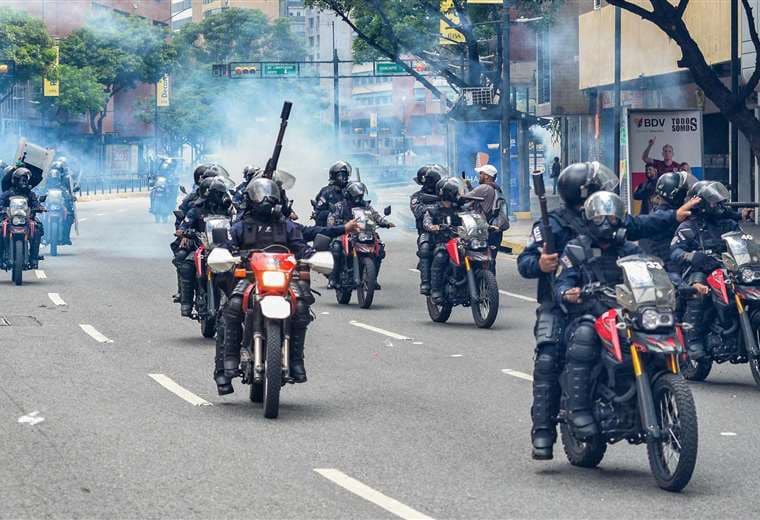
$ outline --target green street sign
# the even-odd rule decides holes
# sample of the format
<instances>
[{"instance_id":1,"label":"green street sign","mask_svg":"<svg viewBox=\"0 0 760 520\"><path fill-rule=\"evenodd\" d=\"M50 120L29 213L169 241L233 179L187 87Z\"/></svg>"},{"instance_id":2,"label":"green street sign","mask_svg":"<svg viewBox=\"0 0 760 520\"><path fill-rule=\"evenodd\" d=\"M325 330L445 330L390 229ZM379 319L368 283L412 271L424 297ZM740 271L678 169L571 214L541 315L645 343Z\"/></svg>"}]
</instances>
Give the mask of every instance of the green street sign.
<instances>
[{"instance_id":1,"label":"green street sign","mask_svg":"<svg viewBox=\"0 0 760 520\"><path fill-rule=\"evenodd\" d=\"M405 72L402 66L394 62L375 62L375 75L385 75L404 74Z\"/></svg>"},{"instance_id":2,"label":"green street sign","mask_svg":"<svg viewBox=\"0 0 760 520\"><path fill-rule=\"evenodd\" d=\"M294 63L267 63L263 65L263 76L298 76L298 65Z\"/></svg>"}]
</instances>

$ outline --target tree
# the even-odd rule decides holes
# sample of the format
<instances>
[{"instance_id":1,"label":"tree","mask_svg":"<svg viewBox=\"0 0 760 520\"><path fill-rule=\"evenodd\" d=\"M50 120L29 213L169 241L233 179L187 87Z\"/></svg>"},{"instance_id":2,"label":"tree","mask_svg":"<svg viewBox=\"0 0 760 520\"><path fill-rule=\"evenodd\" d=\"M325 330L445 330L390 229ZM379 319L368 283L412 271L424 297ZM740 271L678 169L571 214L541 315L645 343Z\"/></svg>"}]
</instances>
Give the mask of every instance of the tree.
<instances>
[{"instance_id":1,"label":"tree","mask_svg":"<svg viewBox=\"0 0 760 520\"><path fill-rule=\"evenodd\" d=\"M760 39L757 32L753 11L748 0L741 0L748 23L750 35L756 54L755 69L748 81L737 92L733 92L723 84L718 74L707 62L699 46L693 38L683 18L690 0L680 0L675 5L666 0L649 0L651 11L626 0L608 0L609 4L620 7L654 24L679 46L682 56L677 66L689 68L696 84L702 89L706 97L714 103L723 115L743 133L748 140L755 156L760 158L760 120L756 118L752 109L748 108L747 101L754 92L760 80Z\"/></svg>"},{"instance_id":2,"label":"tree","mask_svg":"<svg viewBox=\"0 0 760 520\"><path fill-rule=\"evenodd\" d=\"M164 73L168 72L176 55L176 51L169 41L167 31L142 18L134 16L104 14L93 18L88 22L87 26L72 33L61 42L61 63L81 69L88 68L96 81L102 85L106 96L106 102L101 110L88 112L91 130L94 134L101 135L108 102L117 92L132 88L140 82L155 83Z\"/></svg>"},{"instance_id":3,"label":"tree","mask_svg":"<svg viewBox=\"0 0 760 520\"><path fill-rule=\"evenodd\" d=\"M44 76L55 78L57 73L55 69L56 54L53 41L41 20L33 18L26 13L5 8L0 8L0 59L15 61L16 72L13 78L0 78L0 86L3 91L8 90L0 98L0 104L12 93L10 88L14 83Z\"/></svg>"},{"instance_id":4,"label":"tree","mask_svg":"<svg viewBox=\"0 0 760 520\"><path fill-rule=\"evenodd\" d=\"M62 121L68 120L70 116L77 114L100 113L106 110L108 96L102 84L97 81L95 70L91 67L79 68L64 64L59 67L60 87L60 95L56 97L41 98L47 103L51 104L58 119Z\"/></svg>"},{"instance_id":5,"label":"tree","mask_svg":"<svg viewBox=\"0 0 760 520\"><path fill-rule=\"evenodd\" d=\"M451 102L444 92L408 62L410 57L425 64L427 69L444 78L454 90L491 84L500 89L499 64L492 61L488 65L483 58L487 48L487 40L495 38L502 9L494 9L492 5L467 5L466 0L451 0L450 9L443 11L439 0L305 0L308 6L331 11L351 27L357 37L354 46L356 60L383 58L393 61L449 106ZM546 22L561 4L560 0L513 0L513 15L542 16ZM440 23L461 34L461 43L455 38L443 37L440 33ZM459 65L462 61L467 62L463 70Z\"/></svg>"}]
</instances>

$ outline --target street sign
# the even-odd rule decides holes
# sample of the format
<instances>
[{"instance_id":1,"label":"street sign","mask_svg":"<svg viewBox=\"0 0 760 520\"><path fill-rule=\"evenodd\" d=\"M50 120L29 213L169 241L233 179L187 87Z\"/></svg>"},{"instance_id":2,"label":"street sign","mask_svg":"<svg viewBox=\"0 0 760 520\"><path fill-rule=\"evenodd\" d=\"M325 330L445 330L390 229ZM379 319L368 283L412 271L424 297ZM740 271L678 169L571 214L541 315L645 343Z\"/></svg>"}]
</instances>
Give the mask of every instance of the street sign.
<instances>
[{"instance_id":1,"label":"street sign","mask_svg":"<svg viewBox=\"0 0 760 520\"><path fill-rule=\"evenodd\" d=\"M60 94L60 84L58 80L50 80L47 78L43 78L43 97L58 97ZM58 45L54 45L54 49L56 53L55 65L58 66L60 57L60 49Z\"/></svg>"},{"instance_id":2,"label":"street sign","mask_svg":"<svg viewBox=\"0 0 760 520\"><path fill-rule=\"evenodd\" d=\"M375 75L387 75L404 74L405 72L403 67L397 63L393 62L375 62L374 66L375 70Z\"/></svg>"},{"instance_id":3,"label":"street sign","mask_svg":"<svg viewBox=\"0 0 760 520\"><path fill-rule=\"evenodd\" d=\"M263 67L263 76L298 76L298 65L295 63L265 63Z\"/></svg>"}]
</instances>

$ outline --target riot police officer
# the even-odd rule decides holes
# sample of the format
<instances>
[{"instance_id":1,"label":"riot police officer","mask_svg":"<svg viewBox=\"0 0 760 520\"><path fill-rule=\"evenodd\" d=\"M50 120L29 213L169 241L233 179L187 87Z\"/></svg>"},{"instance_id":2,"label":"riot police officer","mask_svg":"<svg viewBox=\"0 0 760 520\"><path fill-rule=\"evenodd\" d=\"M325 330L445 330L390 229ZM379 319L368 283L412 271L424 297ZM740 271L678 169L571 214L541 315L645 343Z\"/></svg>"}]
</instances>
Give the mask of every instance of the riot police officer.
<instances>
[{"instance_id":1,"label":"riot police officer","mask_svg":"<svg viewBox=\"0 0 760 520\"><path fill-rule=\"evenodd\" d=\"M410 208L415 220L416 228L418 233L417 248L418 263L417 268L420 274L420 294L429 295L431 290L430 273L435 244L433 235L425 231L423 225L423 217L428 207L437 203L436 187L441 178L447 176L446 170L442 165L423 165L416 174L415 181L422 188L410 196Z\"/></svg>"},{"instance_id":2,"label":"riot police officer","mask_svg":"<svg viewBox=\"0 0 760 520\"><path fill-rule=\"evenodd\" d=\"M434 303L439 304L443 302L443 290L445 269L449 260L446 251L442 246L448 237L449 231L449 226L455 226L459 224L457 215L463 204L462 196L465 190L465 182L459 177L445 177L438 181L436 188L439 201L438 203L427 207L423 216L423 230L433 237L434 247L434 254L431 266L431 298Z\"/></svg>"},{"instance_id":3,"label":"riot police officer","mask_svg":"<svg viewBox=\"0 0 760 520\"><path fill-rule=\"evenodd\" d=\"M344 161L338 161L329 168L329 181L328 185L322 188L317 195L314 202L314 219L317 226L326 226L328 218L334 205L344 200L343 190L347 187L352 170L351 165Z\"/></svg>"},{"instance_id":4,"label":"riot police officer","mask_svg":"<svg viewBox=\"0 0 760 520\"><path fill-rule=\"evenodd\" d=\"M36 195L32 190L31 184L31 179L32 175L29 169L22 167L17 167L11 175L11 187L0 195L0 214L4 214L4 210L9 207L11 197L19 196L27 199L29 208L31 215L44 210ZM34 234L30 239L30 268L35 269L38 267L38 263L42 258L39 254L40 242L44 231L42 223L35 216L35 230ZM5 242L4 238L0 237L0 261L5 261Z\"/></svg>"}]
</instances>

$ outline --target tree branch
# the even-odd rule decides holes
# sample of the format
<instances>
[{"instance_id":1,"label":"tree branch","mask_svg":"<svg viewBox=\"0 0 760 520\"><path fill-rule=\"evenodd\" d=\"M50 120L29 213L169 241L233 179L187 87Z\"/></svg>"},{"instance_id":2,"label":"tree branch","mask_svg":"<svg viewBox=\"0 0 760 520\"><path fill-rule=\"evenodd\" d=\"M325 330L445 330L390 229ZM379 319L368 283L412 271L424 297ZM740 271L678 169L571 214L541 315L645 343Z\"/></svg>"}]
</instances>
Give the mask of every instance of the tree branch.
<instances>
[{"instance_id":1,"label":"tree branch","mask_svg":"<svg viewBox=\"0 0 760 520\"><path fill-rule=\"evenodd\" d=\"M746 99L755 89L760 81L760 38L757 31L756 24L753 12L748 0L742 0L743 5L747 19L749 30L751 40L755 49L755 68L748 82L742 87L737 95L737 103L743 103Z\"/></svg>"},{"instance_id":2,"label":"tree branch","mask_svg":"<svg viewBox=\"0 0 760 520\"><path fill-rule=\"evenodd\" d=\"M656 17L654 11L649 11L641 7L626 0L608 0L608 4L619 7L639 16L644 19L655 22Z\"/></svg>"},{"instance_id":3,"label":"tree branch","mask_svg":"<svg viewBox=\"0 0 760 520\"><path fill-rule=\"evenodd\" d=\"M689 1L690 0L681 0L676 8L676 12L679 17L682 17L688 5Z\"/></svg>"}]
</instances>

